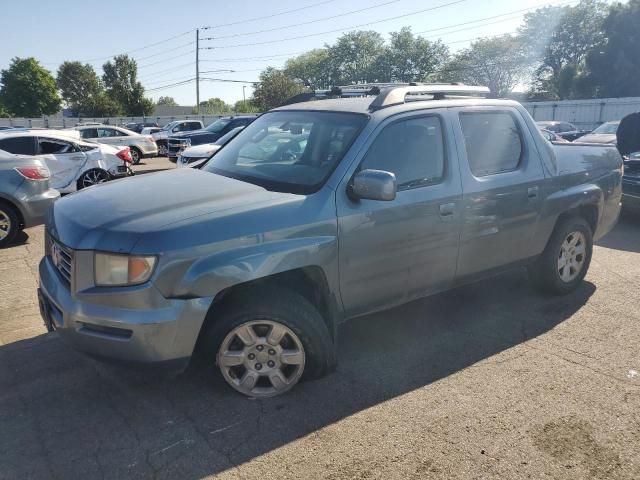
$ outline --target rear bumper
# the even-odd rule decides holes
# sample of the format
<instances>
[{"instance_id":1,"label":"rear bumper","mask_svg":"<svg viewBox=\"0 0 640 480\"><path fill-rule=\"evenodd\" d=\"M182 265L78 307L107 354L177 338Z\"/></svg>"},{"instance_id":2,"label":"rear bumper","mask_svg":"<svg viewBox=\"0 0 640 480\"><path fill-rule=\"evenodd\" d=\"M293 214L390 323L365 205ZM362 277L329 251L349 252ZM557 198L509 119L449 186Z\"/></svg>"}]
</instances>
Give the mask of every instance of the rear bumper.
<instances>
[{"instance_id":1,"label":"rear bumper","mask_svg":"<svg viewBox=\"0 0 640 480\"><path fill-rule=\"evenodd\" d=\"M24 221L24 227L26 228L42 224L50 207L60 196L60 192L54 189L50 189L38 195L29 195L18 199L18 205Z\"/></svg>"},{"instance_id":2,"label":"rear bumper","mask_svg":"<svg viewBox=\"0 0 640 480\"><path fill-rule=\"evenodd\" d=\"M54 330L75 349L98 359L121 363L150 366L176 372L186 368L192 354L211 299L164 299L153 285L144 286L137 294L145 299L139 301L141 307L145 303L147 308L124 308L118 305L124 296L121 289L112 293L95 293L95 287L90 294L72 294L73 281L71 287L64 282L48 257L44 257L39 266L40 286L38 293L41 313L48 328ZM90 302L82 297L98 298L99 302Z\"/></svg>"}]
</instances>

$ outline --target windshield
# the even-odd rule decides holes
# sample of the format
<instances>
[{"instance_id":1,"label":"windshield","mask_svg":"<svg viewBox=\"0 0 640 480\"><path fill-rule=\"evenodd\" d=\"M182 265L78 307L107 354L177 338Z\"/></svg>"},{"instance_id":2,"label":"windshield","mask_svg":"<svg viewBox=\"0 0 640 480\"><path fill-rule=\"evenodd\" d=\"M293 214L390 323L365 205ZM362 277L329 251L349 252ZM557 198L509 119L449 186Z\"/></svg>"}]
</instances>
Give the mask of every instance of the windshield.
<instances>
[{"instance_id":1,"label":"windshield","mask_svg":"<svg viewBox=\"0 0 640 480\"><path fill-rule=\"evenodd\" d=\"M227 143L239 133L245 127L236 127L224 135L214 142L217 145L223 146Z\"/></svg>"},{"instance_id":2,"label":"windshield","mask_svg":"<svg viewBox=\"0 0 640 480\"><path fill-rule=\"evenodd\" d=\"M615 134L616 132L618 127L618 123L604 123L594 130L593 131L592 133L597 134Z\"/></svg>"},{"instance_id":3,"label":"windshield","mask_svg":"<svg viewBox=\"0 0 640 480\"><path fill-rule=\"evenodd\" d=\"M264 114L240 132L235 139L217 153L205 166L203 170L256 184L271 190L293 193L311 193L318 190L349 148L357 134L367 121L367 116L359 114L345 113L300 111L281 111Z\"/></svg>"},{"instance_id":4,"label":"windshield","mask_svg":"<svg viewBox=\"0 0 640 480\"><path fill-rule=\"evenodd\" d=\"M229 124L231 120L229 119L219 119L214 122L208 126L207 125L206 130L212 133L216 133L221 132L224 128L225 126Z\"/></svg>"},{"instance_id":5,"label":"windshield","mask_svg":"<svg viewBox=\"0 0 640 480\"><path fill-rule=\"evenodd\" d=\"M171 129L179 122L171 122L169 123L163 127L162 128L163 131L166 131Z\"/></svg>"}]
</instances>

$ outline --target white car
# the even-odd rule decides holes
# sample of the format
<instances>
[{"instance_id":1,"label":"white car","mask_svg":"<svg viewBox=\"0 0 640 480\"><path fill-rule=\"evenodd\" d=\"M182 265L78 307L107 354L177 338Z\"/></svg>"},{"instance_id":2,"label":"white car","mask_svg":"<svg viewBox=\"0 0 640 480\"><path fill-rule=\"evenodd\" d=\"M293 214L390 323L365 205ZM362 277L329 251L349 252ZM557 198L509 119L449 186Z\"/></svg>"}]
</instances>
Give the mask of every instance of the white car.
<instances>
[{"instance_id":1,"label":"white car","mask_svg":"<svg viewBox=\"0 0 640 480\"><path fill-rule=\"evenodd\" d=\"M138 164L141 159L155 157L158 153L158 148L153 138L149 135L141 135L127 129L108 125L98 125L94 126L83 126L75 127L79 132L81 138L87 141L116 146L129 146L133 164Z\"/></svg>"},{"instance_id":2,"label":"white car","mask_svg":"<svg viewBox=\"0 0 640 480\"><path fill-rule=\"evenodd\" d=\"M43 161L51 172L50 186L63 193L70 193L80 189L118 177L126 176L128 172L127 163L131 162L130 151L128 147L115 147L83 141L78 138L78 132L60 131L42 129L35 130L8 130L0 132L0 148L3 152L3 156L28 159L36 158Z\"/></svg>"},{"instance_id":3,"label":"white car","mask_svg":"<svg viewBox=\"0 0 640 480\"><path fill-rule=\"evenodd\" d=\"M203 164L216 152L236 136L239 132L245 128L244 125L231 130L213 143L203 144L185 148L178 156L176 163L176 168L198 168Z\"/></svg>"}]
</instances>

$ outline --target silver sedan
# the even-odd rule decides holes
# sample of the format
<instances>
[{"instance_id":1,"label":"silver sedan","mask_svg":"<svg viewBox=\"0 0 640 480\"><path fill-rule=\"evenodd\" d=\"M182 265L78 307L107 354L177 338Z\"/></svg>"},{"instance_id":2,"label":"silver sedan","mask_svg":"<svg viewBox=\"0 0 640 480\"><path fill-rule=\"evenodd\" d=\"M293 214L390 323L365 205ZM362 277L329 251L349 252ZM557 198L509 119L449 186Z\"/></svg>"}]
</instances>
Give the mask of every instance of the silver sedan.
<instances>
[{"instance_id":1,"label":"silver sedan","mask_svg":"<svg viewBox=\"0 0 640 480\"><path fill-rule=\"evenodd\" d=\"M100 143L117 146L128 146L131 150L132 164L138 164L142 158L156 157L158 153L158 148L153 138L149 135L141 135L126 129L118 127L101 125L95 126L84 126L76 127L80 132L81 138L85 140Z\"/></svg>"}]
</instances>

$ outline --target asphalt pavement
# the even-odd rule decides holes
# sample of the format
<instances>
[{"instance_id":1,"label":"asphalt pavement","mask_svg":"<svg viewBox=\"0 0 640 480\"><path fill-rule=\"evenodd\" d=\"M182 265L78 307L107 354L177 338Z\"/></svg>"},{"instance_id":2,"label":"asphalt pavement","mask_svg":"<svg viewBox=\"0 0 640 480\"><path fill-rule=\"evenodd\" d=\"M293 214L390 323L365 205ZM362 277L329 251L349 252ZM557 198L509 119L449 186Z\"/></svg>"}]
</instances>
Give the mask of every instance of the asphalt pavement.
<instances>
[{"instance_id":1,"label":"asphalt pavement","mask_svg":"<svg viewBox=\"0 0 640 480\"><path fill-rule=\"evenodd\" d=\"M0 479L52 478L57 479L198 479L207 478L254 479L640 479L640 216L625 216L615 230L595 248L590 273L577 291L565 297L546 297L533 292L521 270L350 322L340 329L338 370L324 379L302 384L281 398L249 400L231 391L213 371L202 366L172 378L102 364L71 350L55 333L46 333L38 314L36 266L43 252L43 227L26 230L16 246L0 251Z\"/></svg>"}]
</instances>

